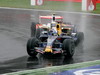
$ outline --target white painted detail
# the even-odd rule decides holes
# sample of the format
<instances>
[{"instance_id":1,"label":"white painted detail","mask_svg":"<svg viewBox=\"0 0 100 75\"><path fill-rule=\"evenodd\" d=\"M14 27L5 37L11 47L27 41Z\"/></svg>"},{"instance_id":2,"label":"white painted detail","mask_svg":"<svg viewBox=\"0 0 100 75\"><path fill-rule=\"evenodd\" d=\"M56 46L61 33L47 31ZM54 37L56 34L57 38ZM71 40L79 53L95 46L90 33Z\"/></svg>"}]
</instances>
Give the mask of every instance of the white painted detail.
<instances>
[{"instance_id":1,"label":"white painted detail","mask_svg":"<svg viewBox=\"0 0 100 75\"><path fill-rule=\"evenodd\" d=\"M95 7L95 5L94 5L92 0L90 2L88 0L82 0L82 11L93 11ZM89 2L89 3L88 3ZM89 5L88 5L89 4Z\"/></svg>"},{"instance_id":2,"label":"white painted detail","mask_svg":"<svg viewBox=\"0 0 100 75\"><path fill-rule=\"evenodd\" d=\"M31 6L36 5L36 0L31 0L31 5L33 5Z\"/></svg>"},{"instance_id":3,"label":"white painted detail","mask_svg":"<svg viewBox=\"0 0 100 75\"><path fill-rule=\"evenodd\" d=\"M51 28L51 24L49 23L47 24L48 28Z\"/></svg>"},{"instance_id":4,"label":"white painted detail","mask_svg":"<svg viewBox=\"0 0 100 75\"><path fill-rule=\"evenodd\" d=\"M82 0L82 11L87 11L87 0Z\"/></svg>"},{"instance_id":5,"label":"white painted detail","mask_svg":"<svg viewBox=\"0 0 100 75\"><path fill-rule=\"evenodd\" d=\"M88 8L88 10L93 11L94 9L94 5L92 1L92 0L91 1L91 2Z\"/></svg>"},{"instance_id":6,"label":"white painted detail","mask_svg":"<svg viewBox=\"0 0 100 75\"><path fill-rule=\"evenodd\" d=\"M74 37L76 34L77 33L74 33L70 34Z\"/></svg>"},{"instance_id":7,"label":"white painted detail","mask_svg":"<svg viewBox=\"0 0 100 75\"><path fill-rule=\"evenodd\" d=\"M84 70L79 70L73 73L76 75L100 75L100 69L86 69ZM90 71L89 73L87 72Z\"/></svg>"},{"instance_id":8,"label":"white painted detail","mask_svg":"<svg viewBox=\"0 0 100 75\"><path fill-rule=\"evenodd\" d=\"M43 0L37 0L37 5L42 5L43 4Z\"/></svg>"}]
</instances>

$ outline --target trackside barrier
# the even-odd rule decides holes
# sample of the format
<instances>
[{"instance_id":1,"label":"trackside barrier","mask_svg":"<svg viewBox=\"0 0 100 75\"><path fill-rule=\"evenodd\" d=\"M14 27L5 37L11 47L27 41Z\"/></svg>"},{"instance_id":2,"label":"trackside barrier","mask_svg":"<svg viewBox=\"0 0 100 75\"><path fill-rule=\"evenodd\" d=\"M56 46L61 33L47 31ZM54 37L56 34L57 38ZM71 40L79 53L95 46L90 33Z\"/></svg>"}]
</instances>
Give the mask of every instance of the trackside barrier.
<instances>
[{"instance_id":1,"label":"trackside barrier","mask_svg":"<svg viewBox=\"0 0 100 75\"><path fill-rule=\"evenodd\" d=\"M82 0L47 0L50 1L63 1L74 2L82 2ZM95 3L100 3L100 0L94 0L97 2Z\"/></svg>"},{"instance_id":2,"label":"trackside barrier","mask_svg":"<svg viewBox=\"0 0 100 75\"><path fill-rule=\"evenodd\" d=\"M82 11L92 11L96 9L96 3L97 1L100 2L100 0L48 0L51 1L61 1L74 2L82 2Z\"/></svg>"},{"instance_id":3,"label":"trackside barrier","mask_svg":"<svg viewBox=\"0 0 100 75\"><path fill-rule=\"evenodd\" d=\"M82 0L82 11L92 11L96 9L96 0Z\"/></svg>"}]
</instances>

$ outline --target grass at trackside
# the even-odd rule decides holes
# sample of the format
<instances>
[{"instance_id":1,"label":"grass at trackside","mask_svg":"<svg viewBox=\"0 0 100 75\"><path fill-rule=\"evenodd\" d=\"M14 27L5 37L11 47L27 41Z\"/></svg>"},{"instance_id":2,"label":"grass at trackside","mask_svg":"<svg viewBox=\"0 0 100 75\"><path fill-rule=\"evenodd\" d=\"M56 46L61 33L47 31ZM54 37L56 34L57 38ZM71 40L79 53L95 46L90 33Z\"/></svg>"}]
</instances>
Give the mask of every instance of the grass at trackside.
<instances>
[{"instance_id":1,"label":"grass at trackside","mask_svg":"<svg viewBox=\"0 0 100 75\"><path fill-rule=\"evenodd\" d=\"M30 0L0 0L0 7L8 7L21 8L30 8Z\"/></svg>"},{"instance_id":2,"label":"grass at trackside","mask_svg":"<svg viewBox=\"0 0 100 75\"><path fill-rule=\"evenodd\" d=\"M39 9L52 10L68 10L66 9L71 10L76 10L77 11L81 9L80 5L81 7L81 4L79 3L74 3L64 2L50 1L44 1L44 5L40 6L31 6L30 4L30 0L0 0L0 6L3 7L9 7L22 8L30 8Z\"/></svg>"},{"instance_id":3,"label":"grass at trackside","mask_svg":"<svg viewBox=\"0 0 100 75\"><path fill-rule=\"evenodd\" d=\"M34 8L44 9L51 10L60 10L67 11L65 10L70 11L80 11L81 10L81 6L80 8L81 4L80 3L76 3L68 2L60 2L52 1L48 1L46 2L45 2L43 6L35 6Z\"/></svg>"},{"instance_id":4,"label":"grass at trackside","mask_svg":"<svg viewBox=\"0 0 100 75\"><path fill-rule=\"evenodd\" d=\"M9 73L6 75L49 75L50 73L59 72L65 71L73 69L83 68L97 65L100 65L100 60L96 60L98 61L87 62L75 64L68 65L58 66L45 68L36 69L23 71L21 72Z\"/></svg>"},{"instance_id":5,"label":"grass at trackside","mask_svg":"<svg viewBox=\"0 0 100 75\"><path fill-rule=\"evenodd\" d=\"M38 9L51 10L55 10L68 11L73 11L78 12L76 11L80 12L81 10L81 3L67 2L61 2L53 1L49 1L45 0L43 5L41 6L31 6L30 4L30 0L0 0L0 7L6 7L19 8L25 8L34 9ZM92 12L94 13L99 13L100 15L100 3L98 3L97 6L97 10L95 11Z\"/></svg>"},{"instance_id":6,"label":"grass at trackside","mask_svg":"<svg viewBox=\"0 0 100 75\"><path fill-rule=\"evenodd\" d=\"M96 8L95 12L94 10L93 13L97 13L100 14L100 3L97 3Z\"/></svg>"}]
</instances>

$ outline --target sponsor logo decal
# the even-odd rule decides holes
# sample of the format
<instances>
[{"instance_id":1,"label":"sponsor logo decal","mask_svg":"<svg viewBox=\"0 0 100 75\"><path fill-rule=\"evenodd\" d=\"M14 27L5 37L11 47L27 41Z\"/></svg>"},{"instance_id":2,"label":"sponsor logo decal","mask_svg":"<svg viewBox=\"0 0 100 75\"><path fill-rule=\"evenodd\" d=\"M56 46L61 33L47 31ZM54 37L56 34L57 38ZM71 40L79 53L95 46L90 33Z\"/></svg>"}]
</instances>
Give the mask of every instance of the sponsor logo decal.
<instances>
[{"instance_id":1,"label":"sponsor logo decal","mask_svg":"<svg viewBox=\"0 0 100 75\"><path fill-rule=\"evenodd\" d=\"M85 67L87 68L74 69L61 72L53 73L49 75L100 75L100 65L95 65L97 66Z\"/></svg>"},{"instance_id":2,"label":"sponsor logo decal","mask_svg":"<svg viewBox=\"0 0 100 75\"><path fill-rule=\"evenodd\" d=\"M100 69L86 69L84 70L80 70L73 73L76 75L100 75Z\"/></svg>"}]
</instances>

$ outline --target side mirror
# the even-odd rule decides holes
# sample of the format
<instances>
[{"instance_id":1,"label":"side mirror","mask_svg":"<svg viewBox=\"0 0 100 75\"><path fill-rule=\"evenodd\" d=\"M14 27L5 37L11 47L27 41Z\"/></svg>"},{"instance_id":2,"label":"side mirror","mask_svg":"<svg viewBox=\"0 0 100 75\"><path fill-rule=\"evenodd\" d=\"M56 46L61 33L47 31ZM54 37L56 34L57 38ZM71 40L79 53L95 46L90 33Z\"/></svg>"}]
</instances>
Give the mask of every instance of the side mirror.
<instances>
[{"instance_id":1,"label":"side mirror","mask_svg":"<svg viewBox=\"0 0 100 75\"><path fill-rule=\"evenodd\" d=\"M77 33L73 33L70 35L74 37L76 34Z\"/></svg>"}]
</instances>

